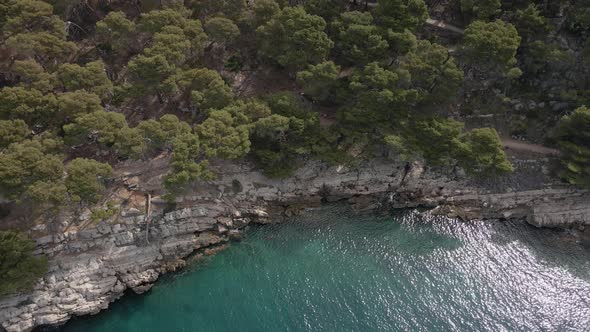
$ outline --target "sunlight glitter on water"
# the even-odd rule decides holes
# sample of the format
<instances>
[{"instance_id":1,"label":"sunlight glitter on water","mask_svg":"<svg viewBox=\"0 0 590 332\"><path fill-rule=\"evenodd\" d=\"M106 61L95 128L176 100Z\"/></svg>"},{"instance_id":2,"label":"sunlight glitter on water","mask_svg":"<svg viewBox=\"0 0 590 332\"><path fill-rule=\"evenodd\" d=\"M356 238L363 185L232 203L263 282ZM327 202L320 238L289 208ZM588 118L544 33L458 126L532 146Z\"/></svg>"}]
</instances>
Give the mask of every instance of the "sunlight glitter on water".
<instances>
[{"instance_id":1,"label":"sunlight glitter on water","mask_svg":"<svg viewBox=\"0 0 590 332\"><path fill-rule=\"evenodd\" d=\"M79 319L66 325L63 331L395 331L587 331L590 323L590 252L561 232L536 229L523 224L491 222L464 223L443 218L424 216L414 211L387 217L356 216L342 207L329 207L308 212L283 224L251 228L243 241L180 274L169 276L160 281L151 292L143 296L129 296L114 304L110 310L88 319Z\"/></svg>"}]
</instances>

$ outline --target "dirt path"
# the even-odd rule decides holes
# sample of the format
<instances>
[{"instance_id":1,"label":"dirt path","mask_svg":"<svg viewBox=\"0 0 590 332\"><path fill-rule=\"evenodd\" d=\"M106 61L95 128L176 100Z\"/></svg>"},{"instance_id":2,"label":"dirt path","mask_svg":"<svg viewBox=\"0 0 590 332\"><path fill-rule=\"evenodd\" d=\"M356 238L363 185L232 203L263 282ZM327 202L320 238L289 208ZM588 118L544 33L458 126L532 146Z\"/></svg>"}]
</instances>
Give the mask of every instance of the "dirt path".
<instances>
[{"instance_id":1,"label":"dirt path","mask_svg":"<svg viewBox=\"0 0 590 332\"><path fill-rule=\"evenodd\" d=\"M519 151L530 152L538 154L556 156L560 154L559 150L547 147L540 145L520 141L507 137L502 137L503 146L508 150Z\"/></svg>"},{"instance_id":2,"label":"dirt path","mask_svg":"<svg viewBox=\"0 0 590 332\"><path fill-rule=\"evenodd\" d=\"M445 23L445 22L428 18L425 23L429 25L443 29L452 32L460 34L464 34L464 30L458 27ZM372 2L370 3L366 3L367 8L374 8L378 6L378 2Z\"/></svg>"},{"instance_id":3,"label":"dirt path","mask_svg":"<svg viewBox=\"0 0 590 332\"><path fill-rule=\"evenodd\" d=\"M436 27L449 31L454 32L460 34L464 34L464 30L455 26L445 23L445 22L432 19L428 18L426 21L427 24Z\"/></svg>"}]
</instances>

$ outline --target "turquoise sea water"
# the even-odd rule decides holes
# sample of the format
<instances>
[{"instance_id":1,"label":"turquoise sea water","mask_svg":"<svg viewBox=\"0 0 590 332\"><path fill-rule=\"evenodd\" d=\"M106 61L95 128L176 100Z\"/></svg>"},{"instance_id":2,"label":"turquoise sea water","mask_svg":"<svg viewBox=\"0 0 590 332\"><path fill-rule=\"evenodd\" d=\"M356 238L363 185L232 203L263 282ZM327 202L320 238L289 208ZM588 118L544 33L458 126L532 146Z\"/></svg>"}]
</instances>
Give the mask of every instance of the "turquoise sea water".
<instances>
[{"instance_id":1,"label":"turquoise sea water","mask_svg":"<svg viewBox=\"0 0 590 332\"><path fill-rule=\"evenodd\" d=\"M590 331L590 251L562 232L536 229L523 224L478 222L466 223L440 218L421 217L417 212L407 212L389 217L356 216L344 208L330 207L310 211L285 223L251 228L241 242L232 243L230 248L191 266L182 273L166 276L148 293L141 296L129 295L113 304L110 309L93 317L75 319L61 329L68 332L161 331L522 331Z\"/></svg>"}]
</instances>

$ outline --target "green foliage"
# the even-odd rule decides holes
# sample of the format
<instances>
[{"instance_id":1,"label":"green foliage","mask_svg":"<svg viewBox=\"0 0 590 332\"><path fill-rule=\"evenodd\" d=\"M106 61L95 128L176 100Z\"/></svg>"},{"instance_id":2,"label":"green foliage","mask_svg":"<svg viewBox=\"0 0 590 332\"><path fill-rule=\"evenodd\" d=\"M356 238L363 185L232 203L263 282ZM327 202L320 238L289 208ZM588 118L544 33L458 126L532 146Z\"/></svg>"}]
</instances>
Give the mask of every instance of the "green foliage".
<instances>
[{"instance_id":1,"label":"green foliage","mask_svg":"<svg viewBox=\"0 0 590 332\"><path fill-rule=\"evenodd\" d=\"M224 65L224 68L229 71L237 73L241 71L243 67L244 63L244 58L239 52L230 56L227 60Z\"/></svg>"},{"instance_id":2,"label":"green foliage","mask_svg":"<svg viewBox=\"0 0 590 332\"><path fill-rule=\"evenodd\" d=\"M233 99L233 93L231 89L225 82L218 72L204 68L199 69L192 69L181 72L173 78L178 89L181 94L188 95L193 103L197 110L207 111L210 109L221 109L230 104Z\"/></svg>"},{"instance_id":3,"label":"green foliage","mask_svg":"<svg viewBox=\"0 0 590 332\"><path fill-rule=\"evenodd\" d=\"M5 11L4 24L2 28L2 40L8 48L17 54L28 57L33 58L38 62L45 65L51 65L61 62L67 58L67 55L72 54L76 48L75 43L66 41L66 34L65 23L58 16L54 15L52 6L46 2L33 0L3 1Z\"/></svg>"},{"instance_id":4,"label":"green foliage","mask_svg":"<svg viewBox=\"0 0 590 332\"><path fill-rule=\"evenodd\" d=\"M162 56L168 63L168 64L177 66L185 63L191 51L191 43L188 37L186 36L181 28L176 26L164 26L161 30L155 33L153 37L151 46L144 50L144 54L149 57Z\"/></svg>"},{"instance_id":5,"label":"green foliage","mask_svg":"<svg viewBox=\"0 0 590 332\"><path fill-rule=\"evenodd\" d=\"M389 155L395 158L403 160L408 161L413 157L415 157L416 151L411 151L405 139L399 135L391 134L383 136L383 141L387 150L388 150Z\"/></svg>"},{"instance_id":6,"label":"green foliage","mask_svg":"<svg viewBox=\"0 0 590 332\"><path fill-rule=\"evenodd\" d=\"M197 20L186 20L184 27L184 33L186 37L190 40L191 44L191 57L194 58L199 56L202 54L207 42L208 37L204 31L201 21Z\"/></svg>"},{"instance_id":7,"label":"green foliage","mask_svg":"<svg viewBox=\"0 0 590 332\"><path fill-rule=\"evenodd\" d=\"M268 105L264 102L260 100L254 99L247 99L243 100L239 100L231 105L224 108L223 110L228 112L241 124L249 124L263 118L267 117L271 115L271 110Z\"/></svg>"},{"instance_id":8,"label":"green foliage","mask_svg":"<svg viewBox=\"0 0 590 332\"><path fill-rule=\"evenodd\" d=\"M313 157L326 163L333 165L340 165L353 163L354 159L351 155L349 155L343 145L339 144L340 139L342 138L342 134L336 126L320 131L318 140L312 147L312 153Z\"/></svg>"},{"instance_id":9,"label":"green foliage","mask_svg":"<svg viewBox=\"0 0 590 332\"><path fill-rule=\"evenodd\" d=\"M275 151L268 149L256 149L254 152L255 159L258 165L263 171L266 176L273 178L285 178L292 175L296 171L299 166L294 155L280 151Z\"/></svg>"},{"instance_id":10,"label":"green foliage","mask_svg":"<svg viewBox=\"0 0 590 332\"><path fill-rule=\"evenodd\" d=\"M237 21L243 16L246 11L247 5L246 0L191 0L191 8L197 13L199 17L220 16L224 16L236 21Z\"/></svg>"},{"instance_id":11,"label":"green foliage","mask_svg":"<svg viewBox=\"0 0 590 332\"><path fill-rule=\"evenodd\" d=\"M132 21L126 18L125 13L118 11L114 11L107 14L103 19L96 23L96 37L99 42L117 55L124 55L128 53L135 43L136 31L136 24Z\"/></svg>"},{"instance_id":12,"label":"green foliage","mask_svg":"<svg viewBox=\"0 0 590 332\"><path fill-rule=\"evenodd\" d=\"M18 119L16 120L0 120L0 150L4 149L13 143L18 143L22 141L30 135L31 131L27 125L23 120Z\"/></svg>"},{"instance_id":13,"label":"green foliage","mask_svg":"<svg viewBox=\"0 0 590 332\"><path fill-rule=\"evenodd\" d=\"M106 180L112 173L112 169L110 165L99 162L95 160L83 158L76 158L69 163L67 167L67 176L65 182L65 184L72 200L75 201L87 203L95 203L100 199L101 195L105 188L104 184Z\"/></svg>"},{"instance_id":14,"label":"green foliage","mask_svg":"<svg viewBox=\"0 0 590 332\"><path fill-rule=\"evenodd\" d=\"M125 85L121 88L122 96L140 97L155 94L163 105L166 96L171 96L177 90L174 75L181 71L182 67L193 62L202 54L208 38L204 31L200 21L187 18L189 13L187 9L170 7L162 10L153 11L143 14L140 19L139 29L152 35L151 42L143 53L133 58L128 64L130 83Z\"/></svg>"},{"instance_id":15,"label":"green foliage","mask_svg":"<svg viewBox=\"0 0 590 332\"><path fill-rule=\"evenodd\" d=\"M103 109L100 99L96 94L83 91L84 90L79 90L72 92L66 92L57 95L57 103L59 110L59 114L60 118L67 118L72 119L82 114L86 114L104 110Z\"/></svg>"},{"instance_id":16,"label":"green foliage","mask_svg":"<svg viewBox=\"0 0 590 332\"><path fill-rule=\"evenodd\" d=\"M126 158L135 158L140 156L145 147L145 140L141 128L129 128L127 123L123 114L101 110L90 113L81 115L75 118L74 122L63 126L66 143L72 146L82 144L93 144L98 143L100 147L112 149L119 157Z\"/></svg>"},{"instance_id":17,"label":"green foliage","mask_svg":"<svg viewBox=\"0 0 590 332\"><path fill-rule=\"evenodd\" d=\"M513 67L515 68L511 68L506 74L506 77L510 79L511 80L515 80L522 76L523 73L521 69L517 67Z\"/></svg>"},{"instance_id":18,"label":"green foliage","mask_svg":"<svg viewBox=\"0 0 590 332\"><path fill-rule=\"evenodd\" d=\"M411 151L417 151L429 162L435 165L448 165L454 160L457 155L462 155L467 148L467 145L462 138L464 123L450 119L432 117L434 118L418 119L411 127L412 134L407 135L407 143Z\"/></svg>"},{"instance_id":19,"label":"green foliage","mask_svg":"<svg viewBox=\"0 0 590 332\"><path fill-rule=\"evenodd\" d=\"M205 31L214 42L221 44L226 44L230 43L234 40L240 35L240 31L237 25L231 20L226 18L220 17L213 17L215 18L208 19L205 24Z\"/></svg>"},{"instance_id":20,"label":"green foliage","mask_svg":"<svg viewBox=\"0 0 590 332\"><path fill-rule=\"evenodd\" d=\"M48 2L33 0L19 0L15 1L4 1L7 5L6 20L2 31L8 35L12 35L26 31L47 31L59 37L65 37L65 33L63 29L63 22L57 16L53 15L53 8Z\"/></svg>"},{"instance_id":21,"label":"green foliage","mask_svg":"<svg viewBox=\"0 0 590 332\"><path fill-rule=\"evenodd\" d=\"M420 99L432 105L440 106L439 103L448 101L456 96L463 81L463 72L458 68L454 58L448 52L446 47L436 44L432 44L428 41L422 40L417 43L416 50L412 51L402 58L400 66L403 70L407 70L411 77L412 87L419 92Z\"/></svg>"},{"instance_id":22,"label":"green foliage","mask_svg":"<svg viewBox=\"0 0 590 332\"><path fill-rule=\"evenodd\" d=\"M160 122L151 119L143 121L138 124L137 129L146 142L148 146L152 147L159 150L159 149L163 148L167 140L166 134L162 128Z\"/></svg>"},{"instance_id":23,"label":"green foliage","mask_svg":"<svg viewBox=\"0 0 590 332\"><path fill-rule=\"evenodd\" d=\"M214 178L214 174L208 169L208 163L205 159L199 162L194 161L198 158L200 151L200 143L197 135L190 133L185 133L177 136L172 143L173 151L170 163L172 167L172 171L166 175L164 183L169 193L173 196L179 193L189 184L194 181L201 179L210 179Z\"/></svg>"},{"instance_id":24,"label":"green foliage","mask_svg":"<svg viewBox=\"0 0 590 332\"><path fill-rule=\"evenodd\" d=\"M199 20L193 20L185 18L181 13L171 9L167 9L162 11L155 11L145 14L149 16L142 16L141 20L143 29L151 32L153 36L151 45L145 49L144 54L150 57L161 56L165 58L170 66L179 66L190 60L193 60L200 56L205 48L208 38Z\"/></svg>"},{"instance_id":25,"label":"green foliage","mask_svg":"<svg viewBox=\"0 0 590 332\"><path fill-rule=\"evenodd\" d=\"M265 24L269 21L276 15L280 12L280 8L278 4L277 4L275 0L256 0L252 6L253 18L252 16L251 23L255 29L261 25Z\"/></svg>"},{"instance_id":26,"label":"green foliage","mask_svg":"<svg viewBox=\"0 0 590 332\"><path fill-rule=\"evenodd\" d=\"M338 80L338 78L340 71L340 67L335 64L331 61L327 61L314 66L310 64L306 70L297 73L297 83L303 87L305 94L310 96L314 100L320 102L335 102L334 98L338 93L341 86Z\"/></svg>"},{"instance_id":27,"label":"green foliage","mask_svg":"<svg viewBox=\"0 0 590 332\"><path fill-rule=\"evenodd\" d=\"M57 153L61 145L60 142L52 138L35 137L34 139L24 140L17 143L10 144L0 155L0 192L8 199L19 201L27 198L31 198L40 204L60 202L63 201L63 196L59 196L59 189L63 174L63 170L62 157ZM45 197L39 195L38 190L41 188L55 187L56 191L44 193ZM56 193L58 196L51 196Z\"/></svg>"},{"instance_id":28,"label":"green foliage","mask_svg":"<svg viewBox=\"0 0 590 332\"><path fill-rule=\"evenodd\" d=\"M158 32L161 32L164 27L169 26L174 26L183 24L186 20L187 12L183 11L176 10L172 8L166 8L168 9L150 11L141 15L139 22L139 30L153 35Z\"/></svg>"},{"instance_id":29,"label":"green foliage","mask_svg":"<svg viewBox=\"0 0 590 332\"><path fill-rule=\"evenodd\" d=\"M395 32L391 30L388 30L386 37L391 49L394 53L398 55L402 55L406 54L411 51L415 51L417 44L417 39L415 35L410 31L406 29L402 32Z\"/></svg>"},{"instance_id":30,"label":"green foliage","mask_svg":"<svg viewBox=\"0 0 590 332\"><path fill-rule=\"evenodd\" d=\"M562 153L561 161L563 166L562 175L565 180L572 184L578 185L590 188L590 109L584 106L575 110L573 113L562 118L555 131L555 137Z\"/></svg>"},{"instance_id":31,"label":"green foliage","mask_svg":"<svg viewBox=\"0 0 590 332\"><path fill-rule=\"evenodd\" d=\"M460 0L460 8L462 13L471 14L473 11L474 4L474 0Z\"/></svg>"},{"instance_id":32,"label":"green foliage","mask_svg":"<svg viewBox=\"0 0 590 332\"><path fill-rule=\"evenodd\" d=\"M262 118L256 122L256 125L254 129L254 133L257 137L265 139L269 139L275 141L279 141L284 139L286 133L289 129L290 119L287 117L275 114Z\"/></svg>"},{"instance_id":33,"label":"green foliage","mask_svg":"<svg viewBox=\"0 0 590 332\"><path fill-rule=\"evenodd\" d=\"M133 145L130 146L132 152L140 147L142 148L149 147L156 150L160 150L171 146L173 139L177 136L191 133L191 127L185 122L181 122L175 115L167 114L158 119L160 121L152 120L141 121L135 129L136 133L131 133L132 137L139 135L141 138L141 143Z\"/></svg>"},{"instance_id":34,"label":"green foliage","mask_svg":"<svg viewBox=\"0 0 590 332\"><path fill-rule=\"evenodd\" d=\"M256 122L252 139L253 143L253 155L259 167L263 170L265 174L271 177L282 178L290 175L297 169L296 154L291 152L286 143L291 127L291 119L280 115L274 114Z\"/></svg>"},{"instance_id":35,"label":"green foliage","mask_svg":"<svg viewBox=\"0 0 590 332\"><path fill-rule=\"evenodd\" d=\"M473 14L477 19L486 20L492 18L497 15L501 12L501 0L461 0L461 9L464 13L468 13Z\"/></svg>"},{"instance_id":36,"label":"green foliage","mask_svg":"<svg viewBox=\"0 0 590 332\"><path fill-rule=\"evenodd\" d=\"M14 230L0 231L0 279L3 281L0 284L0 296L4 296L15 293L32 290L36 283L48 270L48 264L46 256L34 256L32 253L35 247L35 242L22 232Z\"/></svg>"},{"instance_id":37,"label":"green foliage","mask_svg":"<svg viewBox=\"0 0 590 332\"><path fill-rule=\"evenodd\" d=\"M5 25L7 18L8 20L8 15L10 4L6 1L2 1L4 2L0 3L0 27L2 27Z\"/></svg>"},{"instance_id":38,"label":"green foliage","mask_svg":"<svg viewBox=\"0 0 590 332\"><path fill-rule=\"evenodd\" d=\"M586 0L579 0L577 1L572 1L566 9L566 26L569 30L579 34L579 35L583 36L590 31L590 3Z\"/></svg>"},{"instance_id":39,"label":"green foliage","mask_svg":"<svg viewBox=\"0 0 590 332\"><path fill-rule=\"evenodd\" d=\"M389 46L388 42L382 37L377 26L373 25L373 18L369 12L362 12L354 11L341 14L339 19L332 23L332 28L336 37L336 48L348 62L359 65L383 59Z\"/></svg>"},{"instance_id":40,"label":"green foliage","mask_svg":"<svg viewBox=\"0 0 590 332\"><path fill-rule=\"evenodd\" d=\"M91 113L82 115L76 118L74 122L63 127L65 134L65 140L68 145L72 145L97 142L109 146L111 146L119 140L126 139L120 135L122 129L127 127L127 123L123 114L113 112L98 111Z\"/></svg>"},{"instance_id":41,"label":"green foliage","mask_svg":"<svg viewBox=\"0 0 590 332\"><path fill-rule=\"evenodd\" d=\"M16 53L28 57L33 58L38 62L43 64L46 66L50 66L54 63L59 63L68 58L68 56L74 53L76 49L75 43L66 41L47 32L31 32L29 33L22 33L9 37L6 42L6 45Z\"/></svg>"},{"instance_id":42,"label":"green foliage","mask_svg":"<svg viewBox=\"0 0 590 332\"><path fill-rule=\"evenodd\" d=\"M200 138L203 151L207 157L220 157L226 159L236 159L245 156L250 150L250 142L249 138L250 128L250 124L245 124L226 110L214 111L209 113L209 117L201 124L197 126L196 130Z\"/></svg>"},{"instance_id":43,"label":"green foliage","mask_svg":"<svg viewBox=\"0 0 590 332\"><path fill-rule=\"evenodd\" d=\"M464 139L467 144L467 150L462 156L458 156L459 161L459 165L463 167L468 173L480 176L498 176L507 174L513 172L513 167L506 157L501 140L495 129L491 128L480 128L471 130Z\"/></svg>"},{"instance_id":44,"label":"green foliage","mask_svg":"<svg viewBox=\"0 0 590 332\"><path fill-rule=\"evenodd\" d=\"M276 114L292 118L296 118L302 122L300 126L301 129L314 128L319 125L318 114L310 109L307 105L303 104L302 99L292 92L286 91L276 93L267 97L266 100L273 114Z\"/></svg>"},{"instance_id":45,"label":"green foliage","mask_svg":"<svg viewBox=\"0 0 590 332\"><path fill-rule=\"evenodd\" d=\"M260 46L260 54L275 61L281 66L295 68L301 68L308 64L321 62L325 59L333 45L333 43L324 31L326 27L324 19L319 16L307 14L303 8L299 7L287 7L282 10L266 24L261 26L256 30Z\"/></svg>"},{"instance_id":46,"label":"green foliage","mask_svg":"<svg viewBox=\"0 0 590 332\"><path fill-rule=\"evenodd\" d=\"M170 114L166 114L160 118L159 122L165 138L168 140L170 140L178 135L189 134L191 131L190 125L185 122L180 121L175 115Z\"/></svg>"},{"instance_id":47,"label":"green foliage","mask_svg":"<svg viewBox=\"0 0 590 332\"><path fill-rule=\"evenodd\" d=\"M424 24L428 16L427 6L423 0L380 0L379 5L375 8L374 13L377 24L385 29L390 29L395 32L402 32L407 29L413 31Z\"/></svg>"},{"instance_id":48,"label":"green foliage","mask_svg":"<svg viewBox=\"0 0 590 332\"><path fill-rule=\"evenodd\" d=\"M53 89L53 76L45 71L41 65L35 61L31 60L16 60L11 69L13 73L19 76L19 85L27 88L31 88L46 93Z\"/></svg>"},{"instance_id":49,"label":"green foliage","mask_svg":"<svg viewBox=\"0 0 590 332\"><path fill-rule=\"evenodd\" d=\"M131 60L128 65L128 68L132 84L129 92L134 96L143 96L149 94L155 93L160 96L164 93L169 93L173 91L174 87L167 79L176 72L175 67L168 62L165 56L161 55L151 56L139 55Z\"/></svg>"},{"instance_id":50,"label":"green foliage","mask_svg":"<svg viewBox=\"0 0 590 332\"><path fill-rule=\"evenodd\" d=\"M400 86L400 85L409 83L410 80L409 73L405 71L394 71L384 68L375 62L367 65L363 69L353 73L350 84L352 89L362 95L365 94L377 97L381 95L387 99L391 100L390 96L395 94L391 92Z\"/></svg>"},{"instance_id":51,"label":"green foliage","mask_svg":"<svg viewBox=\"0 0 590 332\"><path fill-rule=\"evenodd\" d=\"M444 35L445 46L436 44L439 29L420 29L429 15L424 0L381 0L372 10L346 11L350 4L343 0L278 1L274 0L170 0L141 2L141 14L127 5L94 6L99 22L75 19L60 2L60 14L73 22L63 22L46 2L34 0L0 0L0 46L3 56L3 82L0 92L0 191L4 198L44 209L63 205L70 198L90 203L98 201L107 165L88 160L71 163L65 176L63 161L79 156L95 155L105 159L151 157L171 150L170 171L164 181L172 197L196 180L213 178L206 158L241 158L248 154L268 176L286 177L309 157L335 164L349 163L361 148L364 155L384 151L403 159L424 158L432 165L458 165L477 176L505 174L511 170L496 132L488 128L465 131L461 123L444 117L488 97L487 110L499 105L492 101L518 97L513 92L533 88L547 105L537 115L548 127L553 119L543 113L563 101L582 106L588 95L584 73L589 67L582 55L589 51L590 11L587 0L567 1L560 6L525 0L513 5L496 0L461 0L462 9L477 19L468 26L459 49ZM568 147L567 178L578 184L588 174L579 158L579 145L564 136L559 143ZM303 94L284 92L258 99L240 99L233 94L262 95L293 83L294 77ZM321 129L315 104L334 107L338 122L327 119ZM189 110L195 128L170 113L157 120L154 115L181 111ZM269 62L287 69L290 78L273 86L282 70L268 67ZM463 73L452 55L458 54L469 75L464 85ZM70 155L61 156L60 138L66 141ZM484 22L499 16L503 5L502 18L510 19L514 26L501 20ZM549 17L564 15L565 23L544 18L542 12ZM91 170L86 180L76 168ZM565 30L552 27L567 28L568 43L562 43ZM228 51L218 53L212 41ZM264 75L248 73L263 68ZM460 90L466 99L454 99ZM138 125L130 128L126 117ZM224 78L217 70L225 66ZM474 89L469 83L482 82Z\"/></svg>"},{"instance_id":52,"label":"green foliage","mask_svg":"<svg viewBox=\"0 0 590 332\"><path fill-rule=\"evenodd\" d=\"M482 177L500 176L512 172L513 168L506 156L500 138L494 128L479 128L465 133L463 129L464 124L455 120L436 117L416 119L403 135L388 135L384 137L385 144L396 154L407 160L420 155L432 165L445 165L449 166L455 163L462 167L470 174Z\"/></svg>"},{"instance_id":53,"label":"green foliage","mask_svg":"<svg viewBox=\"0 0 590 332\"><path fill-rule=\"evenodd\" d=\"M515 55L520 44L521 38L514 26L501 20L497 20L492 22L475 21L466 28L463 40L462 51L466 62L473 66L479 67L485 70L496 70L505 71L515 66L516 62Z\"/></svg>"},{"instance_id":54,"label":"green foliage","mask_svg":"<svg viewBox=\"0 0 590 332\"><path fill-rule=\"evenodd\" d=\"M206 44L208 38L204 31L200 21L188 18L189 11L185 8L178 10L171 8L166 8L168 9L152 11L142 14L139 21L139 30L149 33L153 36L152 46L153 50L149 52L151 56L161 55L168 59L173 54L172 58L177 58L182 57L178 54L185 54L188 48L190 51L190 57L195 58L201 54ZM165 50L168 45L173 50ZM181 45L174 45L177 41Z\"/></svg>"},{"instance_id":55,"label":"green foliage","mask_svg":"<svg viewBox=\"0 0 590 332\"><path fill-rule=\"evenodd\" d=\"M170 8L171 9L177 10L182 12L186 12L187 10L185 6L184 5L184 0L161 0L157 1L160 7L161 8L166 9Z\"/></svg>"},{"instance_id":56,"label":"green foliage","mask_svg":"<svg viewBox=\"0 0 590 332\"><path fill-rule=\"evenodd\" d=\"M535 4L531 4L524 9L516 11L514 21L519 34L522 36L530 39L536 35L547 31L548 29L547 21L545 17L541 15L541 12Z\"/></svg>"},{"instance_id":57,"label":"green foliage","mask_svg":"<svg viewBox=\"0 0 590 332\"><path fill-rule=\"evenodd\" d=\"M283 92L268 96L267 101L273 114L267 117L261 118L255 123L251 139L252 143L252 153L256 162L266 175L273 177L284 177L290 175L298 166L298 158L311 154L319 136L319 119L317 114L303 105L295 94L288 92Z\"/></svg>"},{"instance_id":58,"label":"green foliage","mask_svg":"<svg viewBox=\"0 0 590 332\"><path fill-rule=\"evenodd\" d=\"M339 0L306 0L304 4L304 8L309 14L316 15L323 17L327 21L329 21L340 14L345 11L346 7L346 2Z\"/></svg>"},{"instance_id":59,"label":"green foliage","mask_svg":"<svg viewBox=\"0 0 590 332\"><path fill-rule=\"evenodd\" d=\"M57 210L62 207L65 201L66 201L67 189L65 185L62 181L44 181L40 180L35 182L28 186L25 197L31 200L37 204L46 204L52 208L52 209Z\"/></svg>"},{"instance_id":60,"label":"green foliage","mask_svg":"<svg viewBox=\"0 0 590 332\"><path fill-rule=\"evenodd\" d=\"M112 218L113 217L118 214L120 209L116 207L114 202L113 201L109 201L106 203L106 207L101 207L92 209L90 219L95 223Z\"/></svg>"},{"instance_id":61,"label":"green foliage","mask_svg":"<svg viewBox=\"0 0 590 332\"><path fill-rule=\"evenodd\" d=\"M5 87L0 90L0 118L7 119L22 119L30 125L45 125L52 122L57 111L57 101L54 95L49 94L45 95L40 91L33 89L29 89L22 87Z\"/></svg>"},{"instance_id":62,"label":"green foliage","mask_svg":"<svg viewBox=\"0 0 590 332\"><path fill-rule=\"evenodd\" d=\"M142 132L137 128L123 127L117 134L117 138L113 146L114 149L120 157L125 158L137 158L141 155L145 148L145 139Z\"/></svg>"},{"instance_id":63,"label":"green foliage","mask_svg":"<svg viewBox=\"0 0 590 332\"><path fill-rule=\"evenodd\" d=\"M537 40L529 43L522 48L523 57L522 66L525 73L536 75L542 73L549 71L565 71L570 66L576 65L574 56L570 50L564 50L558 45L554 43L550 43L543 41Z\"/></svg>"},{"instance_id":64,"label":"green foliage","mask_svg":"<svg viewBox=\"0 0 590 332\"><path fill-rule=\"evenodd\" d=\"M392 70L382 67L377 63L370 63L361 70L354 72L350 79L349 90L354 91L356 102L340 114L340 119L343 125L352 127L365 133L371 132L366 128L376 131L388 126L393 121L403 121L408 116L410 109L418 102L418 92L410 88L411 78L408 71L398 69Z\"/></svg>"}]
</instances>

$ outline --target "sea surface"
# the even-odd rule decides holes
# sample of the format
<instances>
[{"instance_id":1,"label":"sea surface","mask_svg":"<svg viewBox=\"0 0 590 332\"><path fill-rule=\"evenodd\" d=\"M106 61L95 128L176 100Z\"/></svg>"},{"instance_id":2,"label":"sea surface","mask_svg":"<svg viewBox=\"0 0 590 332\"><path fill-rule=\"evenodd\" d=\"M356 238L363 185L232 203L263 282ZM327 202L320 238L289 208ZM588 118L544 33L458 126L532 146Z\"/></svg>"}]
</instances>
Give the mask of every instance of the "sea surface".
<instances>
[{"instance_id":1,"label":"sea surface","mask_svg":"<svg viewBox=\"0 0 590 332\"><path fill-rule=\"evenodd\" d=\"M283 223L249 228L241 242L233 242L228 249L194 263L182 272L163 277L149 293L140 296L128 294L96 316L76 318L60 329L67 332L234 331L543 331L590 331L590 250L565 231L537 229L522 223L492 222L469 223L407 211L384 217L358 216L345 208L336 206L308 211Z\"/></svg>"}]
</instances>

